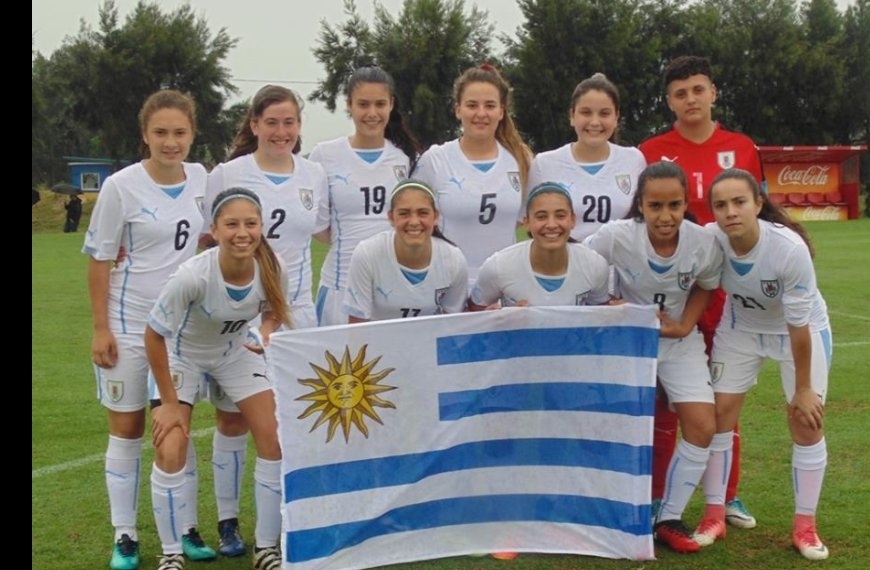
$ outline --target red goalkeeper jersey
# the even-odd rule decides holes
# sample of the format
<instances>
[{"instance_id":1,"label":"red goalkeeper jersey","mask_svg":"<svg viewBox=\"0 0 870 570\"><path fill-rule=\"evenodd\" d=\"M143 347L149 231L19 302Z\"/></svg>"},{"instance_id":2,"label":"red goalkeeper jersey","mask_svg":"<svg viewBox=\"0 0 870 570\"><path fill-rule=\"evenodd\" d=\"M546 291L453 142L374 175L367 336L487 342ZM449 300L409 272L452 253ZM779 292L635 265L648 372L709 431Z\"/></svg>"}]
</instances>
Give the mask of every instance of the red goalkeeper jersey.
<instances>
[{"instance_id":1,"label":"red goalkeeper jersey","mask_svg":"<svg viewBox=\"0 0 870 570\"><path fill-rule=\"evenodd\" d=\"M714 131L710 138L702 143L695 143L685 138L674 128L662 134L652 136L638 146L645 157L648 164L664 160L668 160L676 163L686 172L689 188L689 209L701 225L715 221L708 204L708 193L710 184L718 173L727 168L741 168L753 174L760 184L764 181L761 161L757 146L747 135L722 129L718 122Z\"/></svg>"}]
</instances>

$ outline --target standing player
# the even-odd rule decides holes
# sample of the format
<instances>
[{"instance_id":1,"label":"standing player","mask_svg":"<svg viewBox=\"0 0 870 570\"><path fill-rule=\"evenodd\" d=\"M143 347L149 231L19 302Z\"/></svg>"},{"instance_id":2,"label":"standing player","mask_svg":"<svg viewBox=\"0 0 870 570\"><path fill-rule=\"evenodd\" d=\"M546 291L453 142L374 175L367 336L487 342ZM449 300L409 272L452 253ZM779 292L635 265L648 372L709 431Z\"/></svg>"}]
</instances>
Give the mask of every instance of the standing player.
<instances>
[{"instance_id":1,"label":"standing player","mask_svg":"<svg viewBox=\"0 0 870 570\"><path fill-rule=\"evenodd\" d=\"M348 324L361 322L463 312L466 303L468 279L466 261L461 251L441 234L437 226L439 218L433 191L424 183L414 180L407 180L397 184L390 194L388 215L392 229L368 238L359 244L352 256L344 305Z\"/></svg>"},{"instance_id":2,"label":"standing player","mask_svg":"<svg viewBox=\"0 0 870 570\"><path fill-rule=\"evenodd\" d=\"M609 266L603 257L582 244L574 242L571 236L576 220L570 192L559 183L545 182L533 187L528 196L524 224L531 239L514 244L490 256L481 267L469 299L469 311L482 310L500 301L501 306L565 306L606 304L610 299L608 292Z\"/></svg>"},{"instance_id":3,"label":"standing player","mask_svg":"<svg viewBox=\"0 0 870 570\"><path fill-rule=\"evenodd\" d=\"M680 554L698 552L700 547L682 521L682 515L706 468L716 421L713 392L703 338L695 326L713 290L718 287L723 257L721 250L710 233L696 224L683 222L688 200L687 180L682 170L672 162L657 162L648 166L640 175L637 192L628 219L609 222L583 242L606 258L616 273L616 294L627 302L646 305L658 303L662 322L658 354L657 376L678 416L682 437L668 467L661 504L656 515L654 531L657 540Z\"/></svg>"},{"instance_id":4,"label":"standing player","mask_svg":"<svg viewBox=\"0 0 870 570\"><path fill-rule=\"evenodd\" d=\"M196 234L202 224L202 201L206 183L206 172L202 165L184 162L194 140L196 125L194 101L188 96L174 90L161 90L149 96L139 112L143 160L118 171L107 178L97 198L82 250L88 257L88 286L94 325L92 356L96 375L98 399L108 411L109 438L105 462L105 472L115 543L109 566L113 570L135 570L140 564L137 520L141 456L148 398L148 362L145 352L144 338L147 316L165 282L181 263L196 253ZM185 490L193 507L181 523L187 532L181 539L184 552L189 558L198 560L214 558L215 552L204 544L196 529L196 464L190 444L187 457L188 484Z\"/></svg>"},{"instance_id":5,"label":"standing player","mask_svg":"<svg viewBox=\"0 0 870 570\"><path fill-rule=\"evenodd\" d=\"M310 160L322 164L328 176L328 191L319 210L318 227L328 227L315 237L331 245L321 268L316 303L319 326L345 324L347 320L341 309L351 255L358 243L364 239L390 228L387 216L389 193L396 183L408 177L420 152L417 141L404 125L392 77L379 66L359 67L350 77L345 88L347 110L354 123L354 135L316 144L310 155Z\"/></svg>"},{"instance_id":6,"label":"standing player","mask_svg":"<svg viewBox=\"0 0 870 570\"><path fill-rule=\"evenodd\" d=\"M671 129L644 141L639 146L648 163L664 160L675 162L684 170L690 184L689 211L701 225L712 222L713 215L709 208L708 197L709 185L717 174L727 168L737 167L748 171L762 184L763 178L760 156L754 142L745 135L724 129L712 117L712 111L717 95L710 64L706 58L695 56L680 56L671 61L664 72L667 105L677 118ZM656 408L653 471L653 499L660 499L666 469L674 450L677 430L676 415L668 409L667 403L659 397ZM740 444L739 431L735 428L733 468L729 479L727 502L727 521L738 528L755 528L756 521L737 496L740 473ZM713 335L722 313L724 294L717 290L698 325L704 336L708 354L711 350Z\"/></svg>"},{"instance_id":7,"label":"standing player","mask_svg":"<svg viewBox=\"0 0 870 570\"><path fill-rule=\"evenodd\" d=\"M524 194L531 158L531 151L521 138L510 115L510 86L498 71L488 63L467 70L456 79L454 86L455 115L461 123L462 133L460 137L440 145L432 145L421 157L413 176L425 182L436 192L438 209L441 215L441 228L463 251L469 266L469 277L473 281L481 264L492 253L514 243L524 201Z\"/></svg>"},{"instance_id":8,"label":"standing player","mask_svg":"<svg viewBox=\"0 0 870 570\"><path fill-rule=\"evenodd\" d=\"M227 162L217 165L209 175L206 196L205 231L214 224L209 210L217 195L229 188L240 187L249 189L257 195L265 213L266 224L264 236L285 263L289 282L287 302L290 306L290 320L294 329L317 326L312 294L311 236L317 231L318 204L327 190L326 176L321 166L296 154L300 150L301 102L294 92L282 86L266 85L256 93L234 141L234 146ZM217 428L213 437L213 466L215 491L218 507L219 552L227 557L241 556L247 551L239 529L240 496L246 461L248 428L234 403L219 389L211 396L216 409ZM203 242L208 245L214 244L210 234L204 234Z\"/></svg>"},{"instance_id":9,"label":"standing player","mask_svg":"<svg viewBox=\"0 0 870 570\"><path fill-rule=\"evenodd\" d=\"M571 193L578 222L570 235L580 242L607 221L624 218L630 208L639 174L646 167L646 160L637 148L615 145L616 133L620 116L620 98L618 89L603 73L596 73L577 84L572 95L569 111L569 120L576 133L577 140L554 150L540 153L535 156L530 169L528 187L533 188L542 182L553 181L562 183Z\"/></svg>"},{"instance_id":10,"label":"standing player","mask_svg":"<svg viewBox=\"0 0 870 570\"><path fill-rule=\"evenodd\" d=\"M165 284L149 315L145 335L145 348L158 387L160 402L152 409L152 437L156 453L151 474L153 510L163 553L156 570L183 570L184 563L178 538L178 524L190 504L177 498L184 479L183 467L192 407L198 399L199 388L206 374L237 405L252 433L257 451L254 494L257 514L253 570L277 570L281 567L280 540L281 452L278 440L274 397L262 353L271 333L282 325L290 325L289 309L286 301L288 281L286 269L263 235L262 212L257 194L243 188L231 188L216 195L212 208L212 234L218 245L184 262ZM247 324L260 316L260 347L246 343Z\"/></svg>"},{"instance_id":11,"label":"standing player","mask_svg":"<svg viewBox=\"0 0 870 570\"><path fill-rule=\"evenodd\" d=\"M731 431L735 426L747 392L754 386L764 361L770 359L779 363L781 380L787 403L787 421L792 441L792 470L795 505L792 538L794 547L808 560L826 559L830 553L817 535L815 517L827 462L827 452L823 426L824 406L832 354L832 339L826 304L817 287L811 248L806 231L765 198L753 174L739 169L728 169L715 178L710 189L710 201L716 220L713 232L725 253L722 287L728 295L725 309L728 317L721 322L716 332L711 363L716 400L717 432L713 439L709 464L703 483L707 504L704 518L695 533L696 540L704 546L725 537L725 483L732 442Z\"/></svg>"}]
</instances>

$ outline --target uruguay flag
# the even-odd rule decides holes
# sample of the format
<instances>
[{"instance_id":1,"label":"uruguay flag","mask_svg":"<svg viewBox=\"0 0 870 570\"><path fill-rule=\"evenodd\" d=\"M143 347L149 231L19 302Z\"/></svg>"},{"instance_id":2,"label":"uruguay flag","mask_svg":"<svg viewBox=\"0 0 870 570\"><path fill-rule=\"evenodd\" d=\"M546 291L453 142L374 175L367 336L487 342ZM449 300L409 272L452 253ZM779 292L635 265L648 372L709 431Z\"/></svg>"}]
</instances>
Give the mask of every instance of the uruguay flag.
<instances>
[{"instance_id":1,"label":"uruguay flag","mask_svg":"<svg viewBox=\"0 0 870 570\"><path fill-rule=\"evenodd\" d=\"M659 326L654 306L623 305L614 307L527 307L275 333L266 354L276 393L282 451L284 570L353 570L450 556L502 551L575 554L641 560L654 559L651 528L650 491L654 399Z\"/></svg>"}]
</instances>

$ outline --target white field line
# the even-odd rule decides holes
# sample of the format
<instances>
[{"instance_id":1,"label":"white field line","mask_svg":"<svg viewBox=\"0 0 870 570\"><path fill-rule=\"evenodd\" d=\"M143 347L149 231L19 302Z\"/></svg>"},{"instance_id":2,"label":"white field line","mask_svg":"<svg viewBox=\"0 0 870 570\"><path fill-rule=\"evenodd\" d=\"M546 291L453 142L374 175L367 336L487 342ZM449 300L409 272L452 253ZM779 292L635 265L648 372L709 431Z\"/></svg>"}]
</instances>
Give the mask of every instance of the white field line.
<instances>
[{"instance_id":1,"label":"white field line","mask_svg":"<svg viewBox=\"0 0 870 570\"><path fill-rule=\"evenodd\" d=\"M48 475L54 474L84 466L96 462L105 460L105 453L100 453L87 456L59 464L46 466L38 469L32 470L32 480ZM196 430L190 434L195 438L200 438L214 433L214 427ZM151 441L146 441L143 446L143 450L148 450L153 448Z\"/></svg>"},{"instance_id":2,"label":"white field line","mask_svg":"<svg viewBox=\"0 0 870 570\"><path fill-rule=\"evenodd\" d=\"M829 314L838 316L840 317L849 318L866 321L870 321L870 316L858 315L850 313L838 311L834 311L828 310Z\"/></svg>"},{"instance_id":3,"label":"white field line","mask_svg":"<svg viewBox=\"0 0 870 570\"><path fill-rule=\"evenodd\" d=\"M57 473L81 467L95 462L104 460L105 454L101 453L88 456L59 464L46 466L32 471L32 480L48 475ZM834 348L847 348L870 345L870 340L846 342L834 342ZM194 438L204 437L213 433L214 427L194 431L192 434ZM152 446L150 442L146 442L142 449L150 449ZM863 319L866 317L860 317L853 315L845 315Z\"/></svg>"}]
</instances>

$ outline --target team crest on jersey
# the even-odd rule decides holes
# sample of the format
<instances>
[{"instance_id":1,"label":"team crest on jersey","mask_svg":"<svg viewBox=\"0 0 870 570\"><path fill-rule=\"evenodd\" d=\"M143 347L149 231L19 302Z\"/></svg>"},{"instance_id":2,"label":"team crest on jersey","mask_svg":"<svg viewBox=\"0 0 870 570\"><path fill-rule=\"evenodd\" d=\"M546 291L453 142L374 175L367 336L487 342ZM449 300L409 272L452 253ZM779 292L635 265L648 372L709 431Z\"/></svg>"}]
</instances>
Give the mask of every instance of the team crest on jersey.
<instances>
[{"instance_id":1,"label":"team crest on jersey","mask_svg":"<svg viewBox=\"0 0 870 570\"><path fill-rule=\"evenodd\" d=\"M443 306L443 300L446 295L448 291L448 288L440 288L435 290L434 295L434 301L437 308L436 310L436 314L446 314L446 311Z\"/></svg>"},{"instance_id":2,"label":"team crest on jersey","mask_svg":"<svg viewBox=\"0 0 870 570\"><path fill-rule=\"evenodd\" d=\"M515 191L519 192L521 189L520 176L518 171L512 171L507 173L508 178L511 186Z\"/></svg>"},{"instance_id":3,"label":"team crest on jersey","mask_svg":"<svg viewBox=\"0 0 870 570\"><path fill-rule=\"evenodd\" d=\"M710 370L711 380L713 384L717 383L721 379L724 369L724 363L714 361L710 363Z\"/></svg>"},{"instance_id":4,"label":"team crest on jersey","mask_svg":"<svg viewBox=\"0 0 870 570\"><path fill-rule=\"evenodd\" d=\"M717 163L721 168L726 169L734 167L736 162L735 153L732 149L731 151L722 151L717 154Z\"/></svg>"},{"instance_id":5,"label":"team crest on jersey","mask_svg":"<svg viewBox=\"0 0 870 570\"><path fill-rule=\"evenodd\" d=\"M314 206L314 193L313 189L299 188L299 194L300 200L302 204L306 209L310 211Z\"/></svg>"},{"instance_id":6,"label":"team crest on jersey","mask_svg":"<svg viewBox=\"0 0 870 570\"><path fill-rule=\"evenodd\" d=\"M690 288L692 281L692 272L678 272L678 284L681 290L687 290Z\"/></svg>"},{"instance_id":7,"label":"team crest on jersey","mask_svg":"<svg viewBox=\"0 0 870 570\"><path fill-rule=\"evenodd\" d=\"M398 181L404 180L408 178L408 173L406 167L402 165L393 166L393 171L395 176Z\"/></svg>"},{"instance_id":8,"label":"team crest on jersey","mask_svg":"<svg viewBox=\"0 0 870 570\"><path fill-rule=\"evenodd\" d=\"M765 296L771 298L775 298L779 294L780 288L780 284L778 280L761 280L760 282L762 291Z\"/></svg>"},{"instance_id":9,"label":"team crest on jersey","mask_svg":"<svg viewBox=\"0 0 870 570\"><path fill-rule=\"evenodd\" d=\"M586 304L586 300L588 296L588 291L585 292L576 294L575 297L575 305L577 306L581 306Z\"/></svg>"},{"instance_id":10,"label":"team crest on jersey","mask_svg":"<svg viewBox=\"0 0 870 570\"><path fill-rule=\"evenodd\" d=\"M262 313L270 309L270 307L268 303L269 302L264 300L259 302L258 311L258 313Z\"/></svg>"},{"instance_id":11,"label":"team crest on jersey","mask_svg":"<svg viewBox=\"0 0 870 570\"><path fill-rule=\"evenodd\" d=\"M205 215L205 201L204 197L200 196L196 196L198 197L195 197L195 203L201 215Z\"/></svg>"},{"instance_id":12,"label":"team crest on jersey","mask_svg":"<svg viewBox=\"0 0 870 570\"><path fill-rule=\"evenodd\" d=\"M617 187L620 191L626 195L630 195L632 188L631 179L630 175L624 174L620 174L615 176L615 180Z\"/></svg>"},{"instance_id":13,"label":"team crest on jersey","mask_svg":"<svg viewBox=\"0 0 870 570\"><path fill-rule=\"evenodd\" d=\"M171 375L173 387L177 390L179 390L183 387L184 383L183 374L182 372L175 372Z\"/></svg>"},{"instance_id":14,"label":"team crest on jersey","mask_svg":"<svg viewBox=\"0 0 870 570\"><path fill-rule=\"evenodd\" d=\"M123 397L124 393L124 385L122 381L107 381L107 388L109 400L116 403L120 401Z\"/></svg>"}]
</instances>

